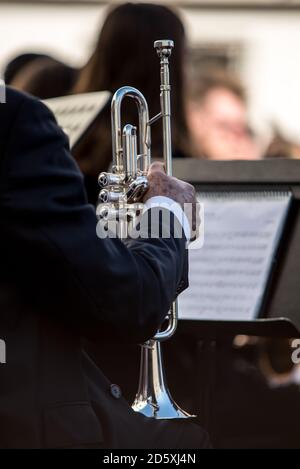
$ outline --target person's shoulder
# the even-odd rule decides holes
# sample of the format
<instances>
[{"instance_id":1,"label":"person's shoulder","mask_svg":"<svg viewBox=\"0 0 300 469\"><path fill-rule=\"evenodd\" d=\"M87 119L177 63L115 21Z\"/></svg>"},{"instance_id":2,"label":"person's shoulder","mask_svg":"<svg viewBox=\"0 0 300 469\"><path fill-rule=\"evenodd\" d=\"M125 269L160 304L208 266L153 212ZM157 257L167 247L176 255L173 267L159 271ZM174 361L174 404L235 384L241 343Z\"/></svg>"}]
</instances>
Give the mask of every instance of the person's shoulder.
<instances>
[{"instance_id":1,"label":"person's shoulder","mask_svg":"<svg viewBox=\"0 0 300 469\"><path fill-rule=\"evenodd\" d=\"M58 125L54 115L46 105L39 99L11 87L7 86L5 90L5 102L0 104L0 156L5 151L6 143L9 139L10 134L17 132L20 137L23 133L28 138L32 139L41 138L55 138L60 145L62 143L67 144L66 136L62 130Z\"/></svg>"},{"instance_id":2,"label":"person's shoulder","mask_svg":"<svg viewBox=\"0 0 300 469\"><path fill-rule=\"evenodd\" d=\"M38 98L9 86L5 87L4 99L1 101L5 101L0 105L0 120L4 115L6 121L9 120L9 115L14 115L25 108L27 110L33 111L44 114L48 114L48 117L54 117L47 106L40 100Z\"/></svg>"},{"instance_id":3,"label":"person's shoulder","mask_svg":"<svg viewBox=\"0 0 300 469\"><path fill-rule=\"evenodd\" d=\"M5 102L0 105L0 128L4 129L11 126L9 124L14 122L16 118L21 119L21 121L36 122L43 123L47 122L49 126L59 133L61 132L58 126L54 115L47 105L45 104L39 99L31 95L11 87L7 86L5 96Z\"/></svg>"},{"instance_id":4,"label":"person's shoulder","mask_svg":"<svg viewBox=\"0 0 300 469\"><path fill-rule=\"evenodd\" d=\"M30 95L8 86L7 85L1 95L0 112L0 127L3 131L0 133L5 133L5 129L9 129L11 125L17 116L22 112L26 113L28 119L30 119L34 113L49 112L44 104L36 98Z\"/></svg>"},{"instance_id":5,"label":"person's shoulder","mask_svg":"<svg viewBox=\"0 0 300 469\"><path fill-rule=\"evenodd\" d=\"M16 89L9 86L6 86L3 93L3 97L2 102L0 106L0 111L9 112L7 111L12 111L16 110L25 103L28 102L33 102L37 101L37 99L26 93L20 91Z\"/></svg>"},{"instance_id":6,"label":"person's shoulder","mask_svg":"<svg viewBox=\"0 0 300 469\"><path fill-rule=\"evenodd\" d=\"M0 117L0 147L1 153L6 144L9 132L17 116L25 101L30 98L30 97L10 87L6 86L1 89Z\"/></svg>"}]
</instances>

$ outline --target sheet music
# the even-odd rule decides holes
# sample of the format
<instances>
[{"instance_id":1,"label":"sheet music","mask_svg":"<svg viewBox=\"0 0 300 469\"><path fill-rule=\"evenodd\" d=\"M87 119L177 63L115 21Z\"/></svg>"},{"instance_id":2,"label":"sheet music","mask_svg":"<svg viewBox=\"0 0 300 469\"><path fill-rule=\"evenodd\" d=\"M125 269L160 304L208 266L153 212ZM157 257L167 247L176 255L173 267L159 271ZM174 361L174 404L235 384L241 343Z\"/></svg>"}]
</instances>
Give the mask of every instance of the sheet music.
<instances>
[{"instance_id":1,"label":"sheet music","mask_svg":"<svg viewBox=\"0 0 300 469\"><path fill-rule=\"evenodd\" d=\"M291 197L290 192L250 192L248 193L206 193L198 194L199 201L204 204L204 245L200 250L189 250L190 264L190 287L179 296L179 310L180 318L188 319L231 320L253 320L259 313L264 293L286 218Z\"/></svg>"},{"instance_id":2,"label":"sheet music","mask_svg":"<svg viewBox=\"0 0 300 469\"><path fill-rule=\"evenodd\" d=\"M102 110L106 104L110 96L109 92L102 91L100 92L95 92L71 95L67 96L49 99L43 101L51 110L54 114L58 123L69 138L71 151L73 149Z\"/></svg>"}]
</instances>

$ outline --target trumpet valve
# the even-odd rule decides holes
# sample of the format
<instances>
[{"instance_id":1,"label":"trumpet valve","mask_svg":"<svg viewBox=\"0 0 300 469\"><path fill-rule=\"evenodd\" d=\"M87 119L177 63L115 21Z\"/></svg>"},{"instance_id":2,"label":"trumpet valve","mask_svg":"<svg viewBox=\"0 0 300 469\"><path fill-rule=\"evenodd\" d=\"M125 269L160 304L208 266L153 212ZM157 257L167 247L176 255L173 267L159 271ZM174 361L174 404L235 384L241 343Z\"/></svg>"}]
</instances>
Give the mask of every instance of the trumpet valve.
<instances>
[{"instance_id":1,"label":"trumpet valve","mask_svg":"<svg viewBox=\"0 0 300 469\"><path fill-rule=\"evenodd\" d=\"M106 187L122 185L124 181L124 175L117 174L105 172L101 172L98 178L98 183L101 189L102 188L106 188Z\"/></svg>"},{"instance_id":2,"label":"trumpet valve","mask_svg":"<svg viewBox=\"0 0 300 469\"><path fill-rule=\"evenodd\" d=\"M135 178L129 185L127 190L125 194L126 200L128 203L132 203L141 201L142 198L148 188L148 180L146 176L142 175L140 175Z\"/></svg>"},{"instance_id":3,"label":"trumpet valve","mask_svg":"<svg viewBox=\"0 0 300 469\"><path fill-rule=\"evenodd\" d=\"M116 208L113 207L109 205L103 204L100 203L97 207L96 210L96 215L98 219L104 222L107 222L113 220L118 220L120 217L120 211Z\"/></svg>"},{"instance_id":4,"label":"trumpet valve","mask_svg":"<svg viewBox=\"0 0 300 469\"><path fill-rule=\"evenodd\" d=\"M102 189L99 194L98 202L101 203L105 204L112 203L118 203L124 196L124 192L121 192L111 191L107 189Z\"/></svg>"}]
</instances>

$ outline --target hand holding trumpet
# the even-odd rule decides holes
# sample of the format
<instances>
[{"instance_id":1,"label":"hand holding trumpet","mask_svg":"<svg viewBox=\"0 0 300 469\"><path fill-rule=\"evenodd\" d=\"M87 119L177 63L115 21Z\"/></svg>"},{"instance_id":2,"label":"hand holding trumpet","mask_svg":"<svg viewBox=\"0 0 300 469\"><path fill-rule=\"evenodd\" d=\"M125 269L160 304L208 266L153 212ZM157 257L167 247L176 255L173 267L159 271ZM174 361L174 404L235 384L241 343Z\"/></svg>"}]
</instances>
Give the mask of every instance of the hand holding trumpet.
<instances>
[{"instance_id":1,"label":"hand holding trumpet","mask_svg":"<svg viewBox=\"0 0 300 469\"><path fill-rule=\"evenodd\" d=\"M148 182L148 189L144 196L143 201L144 202L153 197L160 196L168 197L178 203L184 211L188 219L191 230L191 239L195 239L199 231L200 218L196 215L198 211L199 205L197 201L195 188L190 184L181 180L166 174L164 164L157 161L150 165L147 176Z\"/></svg>"}]
</instances>

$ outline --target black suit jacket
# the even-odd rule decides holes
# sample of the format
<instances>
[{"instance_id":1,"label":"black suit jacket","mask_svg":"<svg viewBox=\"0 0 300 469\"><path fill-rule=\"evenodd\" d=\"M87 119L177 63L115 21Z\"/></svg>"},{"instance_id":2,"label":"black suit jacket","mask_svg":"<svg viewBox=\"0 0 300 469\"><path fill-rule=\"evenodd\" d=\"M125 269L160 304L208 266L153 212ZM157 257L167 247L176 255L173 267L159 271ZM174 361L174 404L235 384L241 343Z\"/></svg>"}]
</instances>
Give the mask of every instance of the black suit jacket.
<instances>
[{"instance_id":1,"label":"black suit jacket","mask_svg":"<svg viewBox=\"0 0 300 469\"><path fill-rule=\"evenodd\" d=\"M141 429L151 427L149 420L135 415L82 349L81 344L83 337L99 341L110 334L122 340L141 342L152 336L163 319L180 283L186 286L185 257L185 239L154 239L130 241L126 247L120 240L100 239L96 236L96 220L94 208L87 203L82 177L69 152L68 141L45 106L35 99L8 88L6 104L0 104L0 336L6 342L7 364L0 364L0 447L67 447L96 445L108 447L132 447L146 444L138 442ZM139 426L130 426L138 418Z\"/></svg>"}]
</instances>

